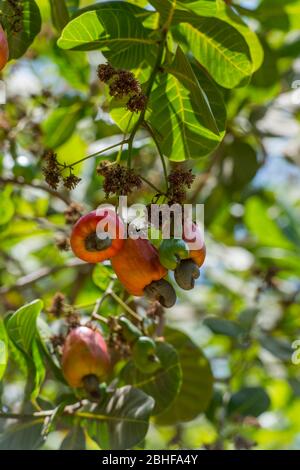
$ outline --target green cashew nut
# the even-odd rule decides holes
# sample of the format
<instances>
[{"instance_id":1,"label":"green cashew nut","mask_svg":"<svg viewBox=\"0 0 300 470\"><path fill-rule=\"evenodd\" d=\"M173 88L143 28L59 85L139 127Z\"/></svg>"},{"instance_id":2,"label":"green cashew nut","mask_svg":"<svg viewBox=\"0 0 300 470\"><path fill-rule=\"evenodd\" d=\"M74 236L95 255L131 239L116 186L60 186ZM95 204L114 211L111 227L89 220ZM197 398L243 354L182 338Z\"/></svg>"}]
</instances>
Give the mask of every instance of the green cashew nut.
<instances>
[{"instance_id":1,"label":"green cashew nut","mask_svg":"<svg viewBox=\"0 0 300 470\"><path fill-rule=\"evenodd\" d=\"M160 263L165 267L170 270L175 270L177 265L180 260L188 258L189 254L189 249L187 243L181 239L168 239L163 240L159 248L159 255Z\"/></svg>"},{"instance_id":2,"label":"green cashew nut","mask_svg":"<svg viewBox=\"0 0 300 470\"><path fill-rule=\"evenodd\" d=\"M123 335L125 340L130 344L131 344L135 343L142 335L142 333L127 317L123 316L122 315L119 319L119 325L121 326Z\"/></svg>"},{"instance_id":3,"label":"green cashew nut","mask_svg":"<svg viewBox=\"0 0 300 470\"><path fill-rule=\"evenodd\" d=\"M161 363L160 359L156 356L156 344L154 340L146 336L141 336L136 342L133 346L132 351L133 358L135 365L141 372L146 373L153 373L157 371L161 367Z\"/></svg>"}]
</instances>

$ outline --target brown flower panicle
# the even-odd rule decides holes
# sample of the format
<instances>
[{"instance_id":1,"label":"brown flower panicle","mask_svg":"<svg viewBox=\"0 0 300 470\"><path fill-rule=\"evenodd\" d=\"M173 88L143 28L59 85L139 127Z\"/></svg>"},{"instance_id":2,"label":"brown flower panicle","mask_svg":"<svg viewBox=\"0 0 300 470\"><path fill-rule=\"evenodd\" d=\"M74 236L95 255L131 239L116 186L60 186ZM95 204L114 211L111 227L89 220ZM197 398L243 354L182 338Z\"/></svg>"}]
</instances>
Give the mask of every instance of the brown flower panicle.
<instances>
[{"instance_id":1,"label":"brown flower panicle","mask_svg":"<svg viewBox=\"0 0 300 470\"><path fill-rule=\"evenodd\" d=\"M64 212L65 220L67 224L74 225L81 216L82 216L84 208L80 203L75 202L71 202L67 208Z\"/></svg>"},{"instance_id":2,"label":"brown flower panicle","mask_svg":"<svg viewBox=\"0 0 300 470\"><path fill-rule=\"evenodd\" d=\"M138 189L142 186L142 181L140 177L135 173L135 171L119 164L112 164L106 161L101 163L97 168L97 173L104 177L104 181L103 188L107 198L108 197L113 194L120 195L127 195L131 193L134 189Z\"/></svg>"},{"instance_id":3,"label":"brown flower panicle","mask_svg":"<svg viewBox=\"0 0 300 470\"><path fill-rule=\"evenodd\" d=\"M168 175L169 188L167 196L168 196L168 202L170 205L178 203L178 204L182 204L185 202L187 189L190 189L193 182L195 178L191 170L185 170L180 168L176 168Z\"/></svg>"},{"instance_id":4,"label":"brown flower panicle","mask_svg":"<svg viewBox=\"0 0 300 470\"><path fill-rule=\"evenodd\" d=\"M65 296L61 292L57 292L52 299L52 300L49 310L48 308L48 312L52 314L57 318L61 317L65 312Z\"/></svg>"},{"instance_id":5,"label":"brown flower panicle","mask_svg":"<svg viewBox=\"0 0 300 470\"><path fill-rule=\"evenodd\" d=\"M99 65L98 70L98 78L109 86L109 94L116 99L122 99L128 96L128 100L126 104L126 109L132 112L138 112L142 111L146 108L147 98L142 91L141 85L132 72L121 69L115 69L108 63Z\"/></svg>"}]
</instances>

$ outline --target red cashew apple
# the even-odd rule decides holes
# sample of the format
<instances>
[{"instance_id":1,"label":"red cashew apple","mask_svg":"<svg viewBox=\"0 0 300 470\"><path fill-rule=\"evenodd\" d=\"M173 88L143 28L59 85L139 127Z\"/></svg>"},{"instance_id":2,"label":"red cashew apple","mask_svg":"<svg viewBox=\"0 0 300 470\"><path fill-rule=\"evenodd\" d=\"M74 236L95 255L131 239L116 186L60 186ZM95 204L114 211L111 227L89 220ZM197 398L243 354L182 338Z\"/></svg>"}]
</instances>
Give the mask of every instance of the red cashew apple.
<instances>
[{"instance_id":1,"label":"red cashew apple","mask_svg":"<svg viewBox=\"0 0 300 470\"><path fill-rule=\"evenodd\" d=\"M8 61L9 55L9 51L8 44L7 40L6 35L0 23L0 71L3 69Z\"/></svg>"},{"instance_id":2,"label":"red cashew apple","mask_svg":"<svg viewBox=\"0 0 300 470\"><path fill-rule=\"evenodd\" d=\"M79 388L85 386L85 379L94 375L98 379L105 378L110 368L110 359L105 341L100 332L85 326L79 326L72 330L67 336L63 347L62 362L62 368L64 376L69 385L74 388Z\"/></svg>"}]
</instances>

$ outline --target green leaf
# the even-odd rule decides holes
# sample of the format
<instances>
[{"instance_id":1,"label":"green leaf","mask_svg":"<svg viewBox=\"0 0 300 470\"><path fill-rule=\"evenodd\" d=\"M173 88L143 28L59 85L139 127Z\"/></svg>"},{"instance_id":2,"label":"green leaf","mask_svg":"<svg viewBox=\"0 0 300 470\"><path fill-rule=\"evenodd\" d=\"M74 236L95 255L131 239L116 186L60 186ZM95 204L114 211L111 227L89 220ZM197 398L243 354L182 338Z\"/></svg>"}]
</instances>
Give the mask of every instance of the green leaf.
<instances>
[{"instance_id":1,"label":"green leaf","mask_svg":"<svg viewBox=\"0 0 300 470\"><path fill-rule=\"evenodd\" d=\"M226 112L222 96L218 89L202 70L195 68L194 72L201 87L206 95L219 130L220 134L219 136L207 129L203 110L199 111L199 107L184 84L173 75L163 75L159 77L159 83L151 95L149 106L149 117L145 116L149 120L159 142L163 152L171 161L184 161L185 159L198 158L208 155L212 150L218 146L224 135L225 130Z\"/></svg>"},{"instance_id":2,"label":"green leaf","mask_svg":"<svg viewBox=\"0 0 300 470\"><path fill-rule=\"evenodd\" d=\"M4 375L6 368L8 360L8 339L6 329L3 321L1 317L0 320L0 382Z\"/></svg>"},{"instance_id":3,"label":"green leaf","mask_svg":"<svg viewBox=\"0 0 300 470\"><path fill-rule=\"evenodd\" d=\"M54 149L65 143L72 135L76 128L77 123L81 115L82 111L82 103L76 103L70 106L58 108L54 110L42 124L42 128L45 135L44 140L44 145L49 148Z\"/></svg>"},{"instance_id":4,"label":"green leaf","mask_svg":"<svg viewBox=\"0 0 300 470\"><path fill-rule=\"evenodd\" d=\"M25 422L10 426L4 433L0 435L0 450L34 450L40 447L43 442L43 438L41 434L42 428L41 419L37 419L29 422Z\"/></svg>"},{"instance_id":5,"label":"green leaf","mask_svg":"<svg viewBox=\"0 0 300 470\"><path fill-rule=\"evenodd\" d=\"M69 20L69 14L67 6L65 0L50 0L51 14L53 24L58 31L61 32L62 30L68 22Z\"/></svg>"},{"instance_id":6,"label":"green leaf","mask_svg":"<svg viewBox=\"0 0 300 470\"><path fill-rule=\"evenodd\" d=\"M148 396L142 391L129 386L125 386L116 390L112 396L108 396L103 403L98 406L92 413L84 413L87 419L85 423L88 434L97 442L102 449L116 450L120 449L122 450L131 448L143 440L148 430L150 416L154 406L154 402L153 398Z\"/></svg>"},{"instance_id":7,"label":"green leaf","mask_svg":"<svg viewBox=\"0 0 300 470\"><path fill-rule=\"evenodd\" d=\"M31 388L31 398L34 399L39 396L41 386L45 378L46 371L41 355L41 351L38 342L34 338L32 345L32 364L27 364L32 370L32 375L33 381Z\"/></svg>"},{"instance_id":8,"label":"green leaf","mask_svg":"<svg viewBox=\"0 0 300 470\"><path fill-rule=\"evenodd\" d=\"M252 181L261 165L258 154L254 148L246 142L240 141L237 138L228 149L228 153L225 160L225 170L226 168L226 163L230 161L231 165L227 165L226 178L225 184L231 187L232 190L241 190ZM231 172L227 170L231 167Z\"/></svg>"},{"instance_id":9,"label":"green leaf","mask_svg":"<svg viewBox=\"0 0 300 470\"><path fill-rule=\"evenodd\" d=\"M155 406L153 410L153 414L159 414L169 407L175 399L179 391L181 383L181 370L178 355L175 349L170 344L157 342L157 347L156 354L160 360L162 367L153 374L144 374L136 368L133 361L131 361L126 365L121 374L121 378L128 384L141 389L146 393L154 398L155 402Z\"/></svg>"},{"instance_id":10,"label":"green leaf","mask_svg":"<svg viewBox=\"0 0 300 470\"><path fill-rule=\"evenodd\" d=\"M71 15L75 14L78 9L80 2L80 0L65 0L65 2L67 6L70 16Z\"/></svg>"},{"instance_id":11,"label":"green leaf","mask_svg":"<svg viewBox=\"0 0 300 470\"><path fill-rule=\"evenodd\" d=\"M187 11L202 16L213 16L217 13L217 8L215 0L184 0L180 1L166 0L152 0L148 1L153 5L160 14L162 23L166 22L169 18L171 25L181 23L186 17L185 15Z\"/></svg>"},{"instance_id":12,"label":"green leaf","mask_svg":"<svg viewBox=\"0 0 300 470\"><path fill-rule=\"evenodd\" d=\"M178 353L182 372L182 385L179 393L170 408L156 418L157 424L168 425L177 423L190 421L195 418L206 409L210 402L213 390L213 377L209 363L199 347L184 333L173 328L167 327L164 333L166 340L175 347Z\"/></svg>"},{"instance_id":13,"label":"green leaf","mask_svg":"<svg viewBox=\"0 0 300 470\"><path fill-rule=\"evenodd\" d=\"M245 222L250 231L255 235L259 243L263 244L265 246L270 246L278 248L293 249L294 245L287 239L275 221L270 216L268 213L268 207L264 201L257 196L253 196L247 200L245 207Z\"/></svg>"},{"instance_id":14,"label":"green leaf","mask_svg":"<svg viewBox=\"0 0 300 470\"><path fill-rule=\"evenodd\" d=\"M2 0L0 7L3 13L3 22L7 35L10 55L10 59L16 59L22 56L26 51L33 41L35 37L39 32L41 28L41 17L39 9L35 1L33 0L23 0L22 2L18 2L19 7L14 6L14 2L10 2L7 0Z\"/></svg>"},{"instance_id":15,"label":"green leaf","mask_svg":"<svg viewBox=\"0 0 300 470\"><path fill-rule=\"evenodd\" d=\"M186 16L186 22L177 27L177 39L187 46L195 57L208 71L217 83L226 88L233 88L237 86L246 78L251 76L253 69L248 46L244 38L237 30L227 23L215 18L203 18L188 13Z\"/></svg>"},{"instance_id":16,"label":"green leaf","mask_svg":"<svg viewBox=\"0 0 300 470\"><path fill-rule=\"evenodd\" d=\"M70 430L64 439L60 447L60 450L85 450L86 447L85 436L84 430L79 426L81 425L76 425Z\"/></svg>"},{"instance_id":17,"label":"green leaf","mask_svg":"<svg viewBox=\"0 0 300 470\"><path fill-rule=\"evenodd\" d=\"M260 43L258 36L245 24L240 16L222 0L217 0L217 12L216 16L220 19L226 22L234 27L238 31L242 34L248 45L250 53L253 66L252 72L254 72L260 68L263 62L264 56L264 51Z\"/></svg>"},{"instance_id":18,"label":"green leaf","mask_svg":"<svg viewBox=\"0 0 300 470\"><path fill-rule=\"evenodd\" d=\"M39 299L23 306L14 313L9 319L7 323L7 331L9 336L18 347L24 352L29 355L31 354L31 350L33 341L36 334L36 324L37 318L41 311L43 307L43 302Z\"/></svg>"},{"instance_id":19,"label":"green leaf","mask_svg":"<svg viewBox=\"0 0 300 470\"><path fill-rule=\"evenodd\" d=\"M93 282L103 291L105 291L111 281L112 276L114 273L111 267L103 264L98 263L95 267L94 267L92 275Z\"/></svg>"},{"instance_id":20,"label":"green leaf","mask_svg":"<svg viewBox=\"0 0 300 470\"><path fill-rule=\"evenodd\" d=\"M228 336L236 339L241 335L243 335L244 331L242 327L239 324L232 321L221 318L211 316L204 319L203 323L206 326L214 333L216 334Z\"/></svg>"},{"instance_id":21,"label":"green leaf","mask_svg":"<svg viewBox=\"0 0 300 470\"><path fill-rule=\"evenodd\" d=\"M59 47L63 49L91 50L100 49L107 59L116 67L133 68L137 66L145 59L151 63L155 60L157 47L155 39L149 38L150 30L147 30L127 6L134 7L133 5L117 2L108 2L101 5L101 9L95 9L91 11L87 11L69 22L63 31L58 43Z\"/></svg>"},{"instance_id":22,"label":"green leaf","mask_svg":"<svg viewBox=\"0 0 300 470\"><path fill-rule=\"evenodd\" d=\"M166 71L170 73L178 79L189 91L191 95L191 99L196 109L201 116L205 127L215 134L219 135L219 131L207 97L200 85L190 63L180 47L178 46L174 60L171 66L165 67Z\"/></svg>"},{"instance_id":23,"label":"green leaf","mask_svg":"<svg viewBox=\"0 0 300 470\"><path fill-rule=\"evenodd\" d=\"M288 341L283 339L265 335L261 334L259 337L259 341L262 347L268 351L276 357L282 361L286 362L290 362L293 352L291 345Z\"/></svg>"},{"instance_id":24,"label":"green leaf","mask_svg":"<svg viewBox=\"0 0 300 470\"><path fill-rule=\"evenodd\" d=\"M264 389L260 387L247 387L240 390L236 393L232 395L230 399L228 404L227 409L228 414L240 415L245 416L253 416L257 417L264 412L267 411L270 405L270 399L268 395Z\"/></svg>"}]
</instances>

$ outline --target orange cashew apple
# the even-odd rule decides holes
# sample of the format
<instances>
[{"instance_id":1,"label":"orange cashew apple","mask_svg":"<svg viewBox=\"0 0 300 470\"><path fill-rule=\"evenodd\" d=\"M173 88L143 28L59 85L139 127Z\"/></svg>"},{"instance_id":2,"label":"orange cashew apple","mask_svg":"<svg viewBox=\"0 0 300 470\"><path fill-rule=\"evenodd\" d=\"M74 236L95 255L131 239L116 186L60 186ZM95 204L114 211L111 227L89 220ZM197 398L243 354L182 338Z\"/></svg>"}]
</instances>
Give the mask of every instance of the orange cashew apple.
<instances>
[{"instance_id":1,"label":"orange cashew apple","mask_svg":"<svg viewBox=\"0 0 300 470\"><path fill-rule=\"evenodd\" d=\"M101 209L101 211L93 211L81 217L76 223L73 228L70 240L71 247L75 255L79 258L87 262L92 263L100 262L115 256L122 247L124 243L123 235L124 233L124 225L120 217L111 209ZM105 233L109 236L104 239L99 238L99 232Z\"/></svg>"},{"instance_id":2,"label":"orange cashew apple","mask_svg":"<svg viewBox=\"0 0 300 470\"><path fill-rule=\"evenodd\" d=\"M176 295L172 286L164 278L168 272L162 265L159 260L159 255L157 249L146 239L135 239L127 238L123 247L111 260L112 266L118 278L128 292L133 295L138 296L148 295L151 298L157 300L165 307L171 307L176 301Z\"/></svg>"}]
</instances>

